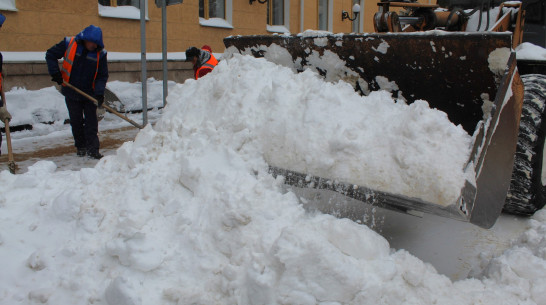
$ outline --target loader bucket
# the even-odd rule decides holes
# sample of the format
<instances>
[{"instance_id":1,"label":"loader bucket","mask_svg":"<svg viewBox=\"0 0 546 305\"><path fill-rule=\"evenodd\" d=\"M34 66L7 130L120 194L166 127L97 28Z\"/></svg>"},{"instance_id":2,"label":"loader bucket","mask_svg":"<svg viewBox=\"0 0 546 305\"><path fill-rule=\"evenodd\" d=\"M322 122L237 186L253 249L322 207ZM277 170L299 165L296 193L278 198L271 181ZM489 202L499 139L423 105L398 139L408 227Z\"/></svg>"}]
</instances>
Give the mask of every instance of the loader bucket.
<instances>
[{"instance_id":1,"label":"loader bucket","mask_svg":"<svg viewBox=\"0 0 546 305\"><path fill-rule=\"evenodd\" d=\"M382 89L385 80L396 83L397 88L389 88L394 97L403 98L409 103L419 99L426 100L431 107L444 111L455 125L460 124L474 139L472 153L467 165L473 166L476 174L475 183L468 181L461 190L458 200L447 207L398 194L391 194L344 182L297 172L284 168L271 167L270 171L277 176L283 176L287 184L323 197L334 191L357 200L333 203L310 201L309 206L323 212L361 221L369 206L361 202L414 214L424 212L471 222L481 227L488 228L494 224L502 210L510 182L518 134L523 97L523 85L517 73L515 56L511 49L511 33L451 33L432 31L422 33L370 34L312 34L261 36L236 36L225 38L226 52L235 52L261 57L297 70L314 69L329 81L343 80L349 82L363 94ZM503 49L510 57L500 71L490 68L491 55ZM329 64L333 58L345 64L333 70ZM482 107L491 102L493 107Z\"/></svg>"}]
</instances>

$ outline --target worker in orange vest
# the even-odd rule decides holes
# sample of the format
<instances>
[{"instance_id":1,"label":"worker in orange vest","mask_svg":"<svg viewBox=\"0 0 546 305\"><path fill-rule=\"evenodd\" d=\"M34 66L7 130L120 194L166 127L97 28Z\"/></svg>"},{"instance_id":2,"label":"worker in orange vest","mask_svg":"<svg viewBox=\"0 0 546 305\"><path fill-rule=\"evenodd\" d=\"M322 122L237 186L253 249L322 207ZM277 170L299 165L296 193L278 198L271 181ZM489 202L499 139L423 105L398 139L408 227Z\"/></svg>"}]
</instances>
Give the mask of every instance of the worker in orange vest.
<instances>
[{"instance_id":1,"label":"worker in orange vest","mask_svg":"<svg viewBox=\"0 0 546 305\"><path fill-rule=\"evenodd\" d=\"M2 99L0 99L0 119L3 123L7 120L10 121L12 117L5 106L5 101ZM2 54L0 52L0 92L4 93L3 92L3 76L2 72L3 58ZM4 15L0 13L0 29L6 19ZM2 141L1 137L1 133L0 136L0 146ZM0 153L1 155L1 151L0 149Z\"/></svg>"},{"instance_id":2,"label":"worker in orange vest","mask_svg":"<svg viewBox=\"0 0 546 305\"><path fill-rule=\"evenodd\" d=\"M191 61L193 65L194 75L196 80L202 77L212 71L219 61L213 56L210 46L205 45L200 49L195 47L191 47L186 50L186 61Z\"/></svg>"},{"instance_id":3,"label":"worker in orange vest","mask_svg":"<svg viewBox=\"0 0 546 305\"><path fill-rule=\"evenodd\" d=\"M107 53L103 46L102 31L98 26L90 25L74 37L67 37L46 51L46 57L48 72L52 76L52 80L62 86L61 92L65 98L78 157L86 156L95 159L103 158L99 151L97 106L85 97L63 84L63 81L67 82L95 98L99 103L99 108L104 101L104 94L106 83L108 78ZM64 58L61 70L58 62L60 58Z\"/></svg>"}]
</instances>

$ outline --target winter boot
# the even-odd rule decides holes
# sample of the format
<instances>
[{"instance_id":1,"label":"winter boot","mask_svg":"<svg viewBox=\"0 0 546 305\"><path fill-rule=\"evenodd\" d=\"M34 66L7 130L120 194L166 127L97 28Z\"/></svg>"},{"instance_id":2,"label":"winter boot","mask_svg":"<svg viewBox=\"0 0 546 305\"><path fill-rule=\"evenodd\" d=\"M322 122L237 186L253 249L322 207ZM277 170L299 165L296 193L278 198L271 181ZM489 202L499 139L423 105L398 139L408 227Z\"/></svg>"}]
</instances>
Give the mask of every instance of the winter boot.
<instances>
[{"instance_id":1,"label":"winter boot","mask_svg":"<svg viewBox=\"0 0 546 305\"><path fill-rule=\"evenodd\" d=\"M77 156L82 157L84 157L86 154L86 149L84 148L77 148Z\"/></svg>"},{"instance_id":2,"label":"winter boot","mask_svg":"<svg viewBox=\"0 0 546 305\"><path fill-rule=\"evenodd\" d=\"M97 160L102 158L104 156L97 151L88 151L87 153L88 157L93 159L97 159Z\"/></svg>"}]
</instances>

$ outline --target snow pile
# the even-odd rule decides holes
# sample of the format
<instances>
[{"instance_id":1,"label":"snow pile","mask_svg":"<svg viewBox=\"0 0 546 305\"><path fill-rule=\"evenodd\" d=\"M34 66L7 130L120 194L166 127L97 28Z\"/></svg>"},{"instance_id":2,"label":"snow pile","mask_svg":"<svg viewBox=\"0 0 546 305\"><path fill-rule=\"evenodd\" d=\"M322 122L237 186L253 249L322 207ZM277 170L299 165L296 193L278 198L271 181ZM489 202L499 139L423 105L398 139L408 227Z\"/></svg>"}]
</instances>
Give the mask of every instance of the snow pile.
<instances>
[{"instance_id":1,"label":"snow pile","mask_svg":"<svg viewBox=\"0 0 546 305\"><path fill-rule=\"evenodd\" d=\"M133 82L133 83L117 81L111 81L107 83L107 88L114 92L121 102L125 111L129 111L142 110L142 98L141 82ZM147 82L147 108L156 108L163 107L163 80L156 80L153 78L149 78ZM169 90L174 87L175 83L174 81L169 81L168 84Z\"/></svg>"},{"instance_id":2,"label":"snow pile","mask_svg":"<svg viewBox=\"0 0 546 305\"><path fill-rule=\"evenodd\" d=\"M546 61L546 49L528 42L525 42L516 47L516 53L517 59L528 60L537 60Z\"/></svg>"},{"instance_id":3,"label":"snow pile","mask_svg":"<svg viewBox=\"0 0 546 305\"><path fill-rule=\"evenodd\" d=\"M386 240L365 226L328 215L305 213L294 194L283 192L282 181L269 176L262 152L282 144L277 133L296 146L293 157L316 157L315 150L323 148L312 142L303 156L297 155L297 136L303 143L307 133L327 130L331 125L318 126L310 114L335 117L334 107L344 107L340 97L349 105L361 104L346 116L350 122L368 107L379 112L364 122L370 131L383 111L392 111L392 119L384 121L383 137L388 138L394 122L404 119L406 128L399 131L399 140L417 137L415 117L420 117L422 133L431 128L445 129L439 114L421 102L412 107L392 101L381 92L369 99L349 96L346 85L324 83L310 72L297 75L263 60L236 56L223 62L210 74L198 81L190 80L175 89L157 126L144 128L134 141L125 143L114 156L104 157L95 168L56 172L53 162L37 162L27 173L14 176L5 170L0 174L0 303L5 304L324 304L536 304L541 301L546 262L545 217L542 213L514 249L526 260L515 262L508 253L493 261L484 279L452 282L406 251L392 252ZM319 136L327 140L332 132L341 137L332 155L351 154L347 139L362 137L353 130L344 135L345 123L336 121L340 128ZM420 146L421 158L434 148L432 138ZM304 122L316 125L313 131L296 129ZM378 150L388 142L376 137ZM408 110L407 118L401 117L398 108ZM301 106L289 106L287 100L298 101ZM533 262L532 268L524 269L523 262Z\"/></svg>"},{"instance_id":4,"label":"snow pile","mask_svg":"<svg viewBox=\"0 0 546 305\"><path fill-rule=\"evenodd\" d=\"M546 304L546 209L537 212L529 222L529 229L517 239L510 249L500 256L484 263L486 267L483 273L484 278L483 281L486 286L491 286L501 284L507 284L506 288L508 293L529 297L529 304L533 304L531 300L538 304Z\"/></svg>"},{"instance_id":5,"label":"snow pile","mask_svg":"<svg viewBox=\"0 0 546 305\"><path fill-rule=\"evenodd\" d=\"M5 93L7 104L7 108L12 115L12 119L9 125L14 126L27 124L32 125L40 123L63 122L69 117L64 98L54 85L53 86L33 91L22 88L13 88L9 91Z\"/></svg>"},{"instance_id":6,"label":"snow pile","mask_svg":"<svg viewBox=\"0 0 546 305\"><path fill-rule=\"evenodd\" d=\"M23 88L13 88L9 91L5 93L6 97L8 110L12 115L11 126L24 125L26 124L36 126L37 124L50 123L62 124L64 121L69 119L64 97L55 86L53 86L37 90L27 90ZM124 111L142 110L141 95L141 82L136 82L132 83L116 81L110 81L107 86L120 100ZM148 108L155 108L163 106L162 87L162 81L150 78L147 83L148 93ZM169 82L169 88L174 86L175 82Z\"/></svg>"},{"instance_id":7,"label":"snow pile","mask_svg":"<svg viewBox=\"0 0 546 305\"><path fill-rule=\"evenodd\" d=\"M196 97L213 103L185 103L184 108L179 115L184 123L199 126L212 123L213 128L228 129L226 137L234 137L233 141L242 143L256 142L268 163L275 166L365 186L375 189L423 199L432 203L447 205L455 202L465 181L463 169L468 158L472 138L459 126L454 126L443 112L430 109L425 101L419 101L407 106L403 101L395 102L387 91L374 92L365 97L359 96L349 84L342 82L334 84L326 82L309 70L295 75L291 70L264 60L255 60L235 54L233 59L222 64L221 71L232 71L207 82L201 82L171 93L174 99L190 101ZM163 124L171 120L165 117ZM176 128L172 124L165 128Z\"/></svg>"}]
</instances>

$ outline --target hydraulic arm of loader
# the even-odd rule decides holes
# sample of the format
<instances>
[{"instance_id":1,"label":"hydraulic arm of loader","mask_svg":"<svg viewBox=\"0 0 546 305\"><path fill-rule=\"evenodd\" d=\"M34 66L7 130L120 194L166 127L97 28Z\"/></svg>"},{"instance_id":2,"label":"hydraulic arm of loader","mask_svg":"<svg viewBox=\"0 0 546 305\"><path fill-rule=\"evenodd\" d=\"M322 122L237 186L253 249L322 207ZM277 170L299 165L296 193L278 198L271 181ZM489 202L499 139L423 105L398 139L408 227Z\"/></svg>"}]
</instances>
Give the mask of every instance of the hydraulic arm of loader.
<instances>
[{"instance_id":1,"label":"hydraulic arm of loader","mask_svg":"<svg viewBox=\"0 0 546 305\"><path fill-rule=\"evenodd\" d=\"M321 190L322 194L336 192L358 200L318 205L314 207L326 213L362 221L367 203L406 212L419 211L471 222L481 227L488 228L492 226L500 214L509 187L518 133L523 97L523 85L517 73L515 56L512 52L503 74L491 71L489 61L493 52L504 48L509 54L511 47L511 33L450 33L427 32L410 34L320 35L264 36L236 36L223 39L227 48L234 47L237 52L266 58L281 64L286 64L286 58L279 57L278 47L284 48L292 59L294 69L301 70L313 67L330 80L336 80L317 59L333 53L346 63L344 73L336 73L337 79L353 80L353 85L364 93L381 88L375 76L381 76L396 83L400 90L392 94L403 96L410 102L419 99L427 100L431 107L443 110L454 124L461 124L468 133L475 136L472 151L467 166L473 166L476 173L475 185L468 181L462 189L458 200L446 207L414 198L380 192L368 188L305 173L300 173L284 168L271 167L271 173L285 177L285 183L299 189ZM483 113L484 96L494 103L490 113Z\"/></svg>"}]
</instances>

